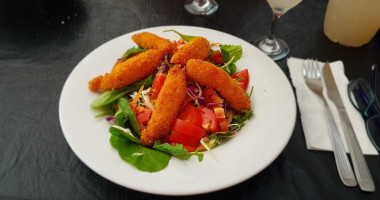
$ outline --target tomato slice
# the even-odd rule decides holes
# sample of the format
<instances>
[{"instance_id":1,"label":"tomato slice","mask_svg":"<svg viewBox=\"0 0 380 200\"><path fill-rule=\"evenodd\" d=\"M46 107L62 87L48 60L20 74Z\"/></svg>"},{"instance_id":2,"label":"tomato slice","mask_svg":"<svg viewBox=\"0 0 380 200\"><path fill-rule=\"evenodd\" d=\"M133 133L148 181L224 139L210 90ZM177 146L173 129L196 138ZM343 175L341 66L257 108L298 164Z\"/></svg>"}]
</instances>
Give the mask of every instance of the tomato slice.
<instances>
[{"instance_id":1,"label":"tomato slice","mask_svg":"<svg viewBox=\"0 0 380 200\"><path fill-rule=\"evenodd\" d=\"M151 117L152 113L152 112L149 108L145 108L140 111L139 112L136 117L138 123L141 130L141 131L145 129L146 129L148 123Z\"/></svg>"},{"instance_id":2,"label":"tomato slice","mask_svg":"<svg viewBox=\"0 0 380 200\"><path fill-rule=\"evenodd\" d=\"M180 114L179 114L178 118L192 124L200 127L201 125L202 127L202 119L200 110L194 106L190 103L187 103Z\"/></svg>"},{"instance_id":3,"label":"tomato slice","mask_svg":"<svg viewBox=\"0 0 380 200\"><path fill-rule=\"evenodd\" d=\"M195 152L197 149L198 148L193 146L187 145L182 144L183 148L184 148L189 152ZM176 146L177 143L173 143L170 145L175 146Z\"/></svg>"},{"instance_id":4,"label":"tomato slice","mask_svg":"<svg viewBox=\"0 0 380 200\"><path fill-rule=\"evenodd\" d=\"M173 122L171 126L171 130L174 131L186 134L187 135L198 138L200 139L204 137L206 131L199 126L194 125L190 123L177 118L173 121Z\"/></svg>"},{"instance_id":5,"label":"tomato slice","mask_svg":"<svg viewBox=\"0 0 380 200\"><path fill-rule=\"evenodd\" d=\"M174 41L171 43L173 43L175 48L177 49L178 46L185 44L185 42L181 37L178 41Z\"/></svg>"},{"instance_id":6,"label":"tomato slice","mask_svg":"<svg viewBox=\"0 0 380 200\"><path fill-rule=\"evenodd\" d=\"M212 110L208 108L203 106L199 106L200 112L201 110L202 122L202 127L206 130L204 131L209 132L213 133L218 131L218 125L215 114Z\"/></svg>"},{"instance_id":7,"label":"tomato slice","mask_svg":"<svg viewBox=\"0 0 380 200\"><path fill-rule=\"evenodd\" d=\"M214 51L212 55L211 54L210 58L214 63L219 64L224 64L225 62L222 55L220 50L216 50L218 51Z\"/></svg>"},{"instance_id":8,"label":"tomato slice","mask_svg":"<svg viewBox=\"0 0 380 200\"><path fill-rule=\"evenodd\" d=\"M171 142L168 135L165 135L160 138L161 144L167 143L171 144Z\"/></svg>"},{"instance_id":9,"label":"tomato slice","mask_svg":"<svg viewBox=\"0 0 380 200\"><path fill-rule=\"evenodd\" d=\"M146 129L148 123L151 117L152 113L152 112L149 108L145 108L141 106L137 107L135 103L131 103L130 106L134 113L135 113L137 122L138 122L139 126L141 130L141 131L145 129Z\"/></svg>"},{"instance_id":10,"label":"tomato slice","mask_svg":"<svg viewBox=\"0 0 380 200\"><path fill-rule=\"evenodd\" d=\"M202 138L197 138L186 134L175 131L171 131L170 138L169 136L170 141L177 143L183 144L185 145L189 145L195 147L197 147L200 143L200 139Z\"/></svg>"},{"instance_id":11,"label":"tomato slice","mask_svg":"<svg viewBox=\"0 0 380 200\"><path fill-rule=\"evenodd\" d=\"M163 86L166 79L166 75L160 72L158 72L157 74L156 72L155 78L152 85L151 92L152 93L157 96L158 96L159 93L162 87Z\"/></svg>"},{"instance_id":12,"label":"tomato slice","mask_svg":"<svg viewBox=\"0 0 380 200\"><path fill-rule=\"evenodd\" d=\"M247 90L249 81L249 74L247 69L246 69L244 70L243 70L232 75L231 76L232 78L237 79L242 79L238 81L240 82L239 83L244 90Z\"/></svg>"}]
</instances>

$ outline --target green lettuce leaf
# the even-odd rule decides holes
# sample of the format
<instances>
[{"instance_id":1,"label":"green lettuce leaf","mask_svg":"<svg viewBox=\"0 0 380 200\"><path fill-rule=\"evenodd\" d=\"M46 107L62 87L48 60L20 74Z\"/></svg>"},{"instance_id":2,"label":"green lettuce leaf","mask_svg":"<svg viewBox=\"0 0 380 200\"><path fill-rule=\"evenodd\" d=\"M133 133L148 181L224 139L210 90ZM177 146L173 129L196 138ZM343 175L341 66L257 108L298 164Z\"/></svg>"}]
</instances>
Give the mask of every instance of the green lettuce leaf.
<instances>
[{"instance_id":1,"label":"green lettuce leaf","mask_svg":"<svg viewBox=\"0 0 380 200\"><path fill-rule=\"evenodd\" d=\"M139 124L138 124L135 113L133 111L130 106L130 104L128 100L124 98L120 98L118 101L119 108L124 115L124 116L128 118L130 123L132 127L136 132L139 135L141 135L140 130Z\"/></svg>"},{"instance_id":2,"label":"green lettuce leaf","mask_svg":"<svg viewBox=\"0 0 380 200\"><path fill-rule=\"evenodd\" d=\"M133 56L137 53L144 52L148 50L149 49L147 49L140 47L133 47L129 49L128 49L119 60L123 60L124 61L129 58Z\"/></svg>"},{"instance_id":3,"label":"green lettuce leaf","mask_svg":"<svg viewBox=\"0 0 380 200\"><path fill-rule=\"evenodd\" d=\"M153 74L151 75L145 79L134 83L126 87L119 89L104 92L89 105L93 108L100 108L112 103L125 95L134 91L137 91L143 84L145 89L151 86L153 82L154 78L154 74Z\"/></svg>"},{"instance_id":4,"label":"green lettuce leaf","mask_svg":"<svg viewBox=\"0 0 380 200\"><path fill-rule=\"evenodd\" d=\"M238 61L241 57L243 52L242 51L242 47L238 45L219 45L224 61L228 61L220 68L222 69L228 73L229 75L233 75L236 71L236 66L234 63Z\"/></svg>"},{"instance_id":5,"label":"green lettuce leaf","mask_svg":"<svg viewBox=\"0 0 380 200\"><path fill-rule=\"evenodd\" d=\"M243 53L242 48L240 45L221 45L223 44L219 45L223 58L226 61L230 61L233 57L232 63L234 63L238 61L241 57Z\"/></svg>"},{"instance_id":6,"label":"green lettuce leaf","mask_svg":"<svg viewBox=\"0 0 380 200\"><path fill-rule=\"evenodd\" d=\"M233 63L232 63L235 57L234 55L229 61L222 66L220 68L222 69L230 75L233 75L236 71L236 65Z\"/></svg>"},{"instance_id":7,"label":"green lettuce leaf","mask_svg":"<svg viewBox=\"0 0 380 200\"><path fill-rule=\"evenodd\" d=\"M182 144L176 144L176 146L173 146L167 143L161 144L161 142L160 141L156 141L153 147L153 148L170 154L182 160L188 160L192 155L198 156L198 160L200 161L204 160L203 159L204 154L196 151L197 152L188 152L185 148L184 149Z\"/></svg>"},{"instance_id":8,"label":"green lettuce leaf","mask_svg":"<svg viewBox=\"0 0 380 200\"><path fill-rule=\"evenodd\" d=\"M120 157L126 162L130 164L138 169L142 171L149 172L156 172L161 170L165 168L168 164L171 156L169 154L156 150L148 148L130 141L125 138L114 135L111 135L110 139L110 143L118 152Z\"/></svg>"}]
</instances>

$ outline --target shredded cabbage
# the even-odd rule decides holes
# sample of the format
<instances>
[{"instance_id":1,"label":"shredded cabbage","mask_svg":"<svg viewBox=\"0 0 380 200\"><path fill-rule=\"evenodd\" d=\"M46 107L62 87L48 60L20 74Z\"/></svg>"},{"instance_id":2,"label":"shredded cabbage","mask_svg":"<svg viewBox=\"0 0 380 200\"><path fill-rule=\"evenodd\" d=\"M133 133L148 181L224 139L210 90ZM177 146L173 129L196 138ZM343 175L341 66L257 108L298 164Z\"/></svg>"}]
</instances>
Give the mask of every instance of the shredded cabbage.
<instances>
[{"instance_id":1,"label":"shredded cabbage","mask_svg":"<svg viewBox=\"0 0 380 200\"><path fill-rule=\"evenodd\" d=\"M210 152L210 153L214 159L218 162L218 160L216 156L215 155L204 141L204 139L203 137L200 141L201 144L203 144L201 145L205 147L208 152Z\"/></svg>"},{"instance_id":2,"label":"shredded cabbage","mask_svg":"<svg viewBox=\"0 0 380 200\"><path fill-rule=\"evenodd\" d=\"M142 94L144 101L145 106L147 106L150 110L151 108L152 112L154 111L154 107L153 104L150 103L149 92L151 88L149 86L149 88L143 91Z\"/></svg>"},{"instance_id":3,"label":"shredded cabbage","mask_svg":"<svg viewBox=\"0 0 380 200\"><path fill-rule=\"evenodd\" d=\"M229 127L233 127L229 129L231 130L238 131L241 129L241 125L239 124L230 124Z\"/></svg>"},{"instance_id":4,"label":"shredded cabbage","mask_svg":"<svg viewBox=\"0 0 380 200\"><path fill-rule=\"evenodd\" d=\"M151 87L148 88L142 91L141 96L142 96L144 101L142 103L140 100L140 105L144 105L153 111L154 111L154 106L150 102L149 94ZM138 93L135 91L134 93L130 94L130 96L133 100L135 98Z\"/></svg>"}]
</instances>

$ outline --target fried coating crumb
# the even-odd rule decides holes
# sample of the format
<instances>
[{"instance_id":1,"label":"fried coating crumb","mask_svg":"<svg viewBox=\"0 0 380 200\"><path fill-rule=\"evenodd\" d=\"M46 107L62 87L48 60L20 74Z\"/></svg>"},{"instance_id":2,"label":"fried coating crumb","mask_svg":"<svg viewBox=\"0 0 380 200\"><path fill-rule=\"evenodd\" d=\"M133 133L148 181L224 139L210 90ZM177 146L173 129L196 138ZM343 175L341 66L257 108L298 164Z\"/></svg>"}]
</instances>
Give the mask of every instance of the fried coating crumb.
<instances>
[{"instance_id":1,"label":"fried coating crumb","mask_svg":"<svg viewBox=\"0 0 380 200\"><path fill-rule=\"evenodd\" d=\"M133 41L138 45L145 48L151 49L155 49L160 50L164 52L164 54L169 54L173 52L174 46L170 41L170 40L162 38L154 34L147 32L141 32L143 33L139 33L132 36Z\"/></svg>"},{"instance_id":2,"label":"fried coating crumb","mask_svg":"<svg viewBox=\"0 0 380 200\"><path fill-rule=\"evenodd\" d=\"M111 73L107 73L103 76L96 77L89 82L89 89L93 91L100 91L111 90L121 88L129 85L130 84L143 79L147 77L154 72L154 71L160 63L164 56L164 53L161 51L152 49L147 51L136 56L132 57L128 59L124 62L116 66L112 69Z\"/></svg>"},{"instance_id":3,"label":"fried coating crumb","mask_svg":"<svg viewBox=\"0 0 380 200\"><path fill-rule=\"evenodd\" d=\"M232 79L225 71L212 64L208 62L196 59L192 59L187 62L186 67L186 71L187 77L199 83L213 88L218 91L220 95L224 97L229 103L231 107L238 111L247 110L251 110L251 103L247 96L245 92L236 80Z\"/></svg>"},{"instance_id":4,"label":"fried coating crumb","mask_svg":"<svg viewBox=\"0 0 380 200\"><path fill-rule=\"evenodd\" d=\"M206 39L202 37L195 37L192 39L180 49L173 55L170 61L171 63L185 65L188 60L191 59L201 59L201 60L205 59L209 55L210 49L210 45L207 39Z\"/></svg>"},{"instance_id":5,"label":"fried coating crumb","mask_svg":"<svg viewBox=\"0 0 380 200\"><path fill-rule=\"evenodd\" d=\"M103 76L101 75L98 76L92 79L89 83L89 89L92 91L97 91L100 87Z\"/></svg>"},{"instance_id":6,"label":"fried coating crumb","mask_svg":"<svg viewBox=\"0 0 380 200\"><path fill-rule=\"evenodd\" d=\"M167 77L161 90L155 103L155 109L150 120L146 129L142 131L141 136L141 141L143 145L148 146L153 145L154 141L164 135L168 134L170 130L170 127L174 119L178 114L180 108L185 98L186 94L186 75L184 69L181 69L180 65L176 65L170 69Z\"/></svg>"}]
</instances>

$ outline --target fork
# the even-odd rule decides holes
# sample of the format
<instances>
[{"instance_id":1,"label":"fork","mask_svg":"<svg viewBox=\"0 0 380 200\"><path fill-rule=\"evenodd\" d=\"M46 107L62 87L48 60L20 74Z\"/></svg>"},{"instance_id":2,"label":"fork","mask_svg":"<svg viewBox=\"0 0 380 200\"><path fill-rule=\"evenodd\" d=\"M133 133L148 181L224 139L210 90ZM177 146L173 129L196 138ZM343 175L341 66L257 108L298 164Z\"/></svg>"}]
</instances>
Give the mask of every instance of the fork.
<instances>
[{"instance_id":1,"label":"fork","mask_svg":"<svg viewBox=\"0 0 380 200\"><path fill-rule=\"evenodd\" d=\"M318 97L320 101L323 101L324 112L327 117L329 132L330 137L334 154L335 160L340 178L345 185L352 187L357 186L357 184L351 165L349 161L342 142L331 112L326 100L323 95L323 87L321 71L317 60L312 60L308 59L303 62L303 67L302 71L303 73L304 81L310 90L314 92Z\"/></svg>"}]
</instances>

